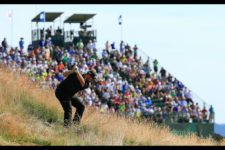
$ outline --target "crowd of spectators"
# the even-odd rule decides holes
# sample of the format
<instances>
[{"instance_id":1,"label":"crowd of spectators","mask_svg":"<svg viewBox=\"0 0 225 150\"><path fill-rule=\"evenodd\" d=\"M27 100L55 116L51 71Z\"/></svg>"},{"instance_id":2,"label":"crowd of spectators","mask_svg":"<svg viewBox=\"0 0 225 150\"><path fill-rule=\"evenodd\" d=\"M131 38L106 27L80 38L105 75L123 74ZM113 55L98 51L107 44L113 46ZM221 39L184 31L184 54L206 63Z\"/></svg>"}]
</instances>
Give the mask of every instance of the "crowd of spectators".
<instances>
[{"instance_id":1,"label":"crowd of spectators","mask_svg":"<svg viewBox=\"0 0 225 150\"><path fill-rule=\"evenodd\" d=\"M51 88L55 89L58 84L64 80L63 72L70 70L72 66L76 65L81 73L85 73L89 70L95 70L99 79L103 80L95 85L99 92L96 94L93 88L86 89L83 93L79 93L86 105L94 107L101 112L114 113L131 117L151 119L159 123L168 121L171 122L214 122L214 111L212 106L207 110L205 105L201 109L198 103L194 102L192 93L185 85L170 74L163 67L159 67L159 63L157 59L150 61L150 57L145 61L138 54L140 50L137 45L131 46L123 41L119 44L119 48L116 48L115 42L110 43L106 41L105 46L100 53L96 46L96 41L90 41L86 46L81 40L75 44L70 44L65 47L61 47L53 45L50 38L40 40L39 45L36 49L31 43L25 48L23 39L22 37L18 43L19 47L11 48L7 45L6 37L2 42L2 47L0 47L0 63L4 64L9 67L14 71L19 71L28 75L32 81L39 83L42 88ZM157 103L163 104L158 107Z\"/></svg>"}]
</instances>

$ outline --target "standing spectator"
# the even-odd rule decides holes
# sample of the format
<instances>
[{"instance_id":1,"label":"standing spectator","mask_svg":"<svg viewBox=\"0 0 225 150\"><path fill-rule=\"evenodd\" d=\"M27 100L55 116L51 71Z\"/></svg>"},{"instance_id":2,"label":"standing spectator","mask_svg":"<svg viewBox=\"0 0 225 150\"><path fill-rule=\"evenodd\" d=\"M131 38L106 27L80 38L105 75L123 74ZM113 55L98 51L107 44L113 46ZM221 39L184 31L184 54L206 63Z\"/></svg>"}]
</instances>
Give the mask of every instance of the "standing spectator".
<instances>
[{"instance_id":1,"label":"standing spectator","mask_svg":"<svg viewBox=\"0 0 225 150\"><path fill-rule=\"evenodd\" d=\"M124 43L125 42L121 41L120 46L120 52L121 54L124 53L125 47Z\"/></svg>"},{"instance_id":2,"label":"standing spectator","mask_svg":"<svg viewBox=\"0 0 225 150\"><path fill-rule=\"evenodd\" d=\"M156 58L153 62L154 70L156 74L158 71L158 66L159 64L157 59Z\"/></svg>"},{"instance_id":3,"label":"standing spectator","mask_svg":"<svg viewBox=\"0 0 225 150\"><path fill-rule=\"evenodd\" d=\"M46 45L44 51L44 56L46 60L50 60L50 50L48 45Z\"/></svg>"},{"instance_id":4,"label":"standing spectator","mask_svg":"<svg viewBox=\"0 0 225 150\"><path fill-rule=\"evenodd\" d=\"M40 48L44 48L45 44L45 42L43 38L41 38L41 40L39 42L39 46Z\"/></svg>"},{"instance_id":5,"label":"standing spectator","mask_svg":"<svg viewBox=\"0 0 225 150\"><path fill-rule=\"evenodd\" d=\"M188 103L189 105L190 102L193 103L192 96L192 94L190 90L186 89L185 95L186 99L186 100Z\"/></svg>"},{"instance_id":6,"label":"standing spectator","mask_svg":"<svg viewBox=\"0 0 225 150\"><path fill-rule=\"evenodd\" d=\"M110 49L109 43L110 42L106 41L105 45L105 49L109 54L109 47Z\"/></svg>"},{"instance_id":7,"label":"standing spectator","mask_svg":"<svg viewBox=\"0 0 225 150\"><path fill-rule=\"evenodd\" d=\"M79 50L84 48L84 45L82 39L80 39L80 40L76 45L76 46Z\"/></svg>"},{"instance_id":8,"label":"standing spectator","mask_svg":"<svg viewBox=\"0 0 225 150\"><path fill-rule=\"evenodd\" d=\"M25 38L21 37L19 43L20 51L23 52L24 47L24 43L23 39Z\"/></svg>"},{"instance_id":9,"label":"standing spectator","mask_svg":"<svg viewBox=\"0 0 225 150\"><path fill-rule=\"evenodd\" d=\"M52 36L52 26L49 26L51 27L47 28L46 32L47 34L47 38Z\"/></svg>"},{"instance_id":10,"label":"standing spectator","mask_svg":"<svg viewBox=\"0 0 225 150\"><path fill-rule=\"evenodd\" d=\"M134 51L134 58L133 56L134 59L137 58L138 53L137 52L138 48L136 44L135 44L133 49Z\"/></svg>"},{"instance_id":11,"label":"standing spectator","mask_svg":"<svg viewBox=\"0 0 225 150\"><path fill-rule=\"evenodd\" d=\"M211 105L209 109L209 123L213 123L215 121L214 118L214 113L215 115L214 110L214 109L212 105Z\"/></svg>"},{"instance_id":12,"label":"standing spectator","mask_svg":"<svg viewBox=\"0 0 225 150\"><path fill-rule=\"evenodd\" d=\"M173 122L177 122L178 120L178 104L176 98L173 102L172 100L172 118Z\"/></svg>"},{"instance_id":13,"label":"standing spectator","mask_svg":"<svg viewBox=\"0 0 225 150\"><path fill-rule=\"evenodd\" d=\"M168 82L172 82L173 80L173 76L169 73L167 78Z\"/></svg>"},{"instance_id":14,"label":"standing spectator","mask_svg":"<svg viewBox=\"0 0 225 150\"><path fill-rule=\"evenodd\" d=\"M95 39L93 39L92 47L95 54L97 51L97 44Z\"/></svg>"},{"instance_id":15,"label":"standing spectator","mask_svg":"<svg viewBox=\"0 0 225 150\"><path fill-rule=\"evenodd\" d=\"M58 26L58 29L56 30L56 34L59 35L63 34L62 33L62 29Z\"/></svg>"},{"instance_id":16,"label":"standing spectator","mask_svg":"<svg viewBox=\"0 0 225 150\"><path fill-rule=\"evenodd\" d=\"M46 44L50 49L51 51L52 47L52 42L51 37L48 37L47 42L46 40Z\"/></svg>"},{"instance_id":17,"label":"standing spectator","mask_svg":"<svg viewBox=\"0 0 225 150\"><path fill-rule=\"evenodd\" d=\"M160 71L161 77L163 81L165 80L166 76L166 70L162 67Z\"/></svg>"},{"instance_id":18,"label":"standing spectator","mask_svg":"<svg viewBox=\"0 0 225 150\"><path fill-rule=\"evenodd\" d=\"M130 49L130 47L128 43L125 45L125 49Z\"/></svg>"},{"instance_id":19,"label":"standing spectator","mask_svg":"<svg viewBox=\"0 0 225 150\"><path fill-rule=\"evenodd\" d=\"M89 40L89 41L86 47L87 47L88 50L93 50L93 45L92 40Z\"/></svg>"},{"instance_id":20,"label":"standing spectator","mask_svg":"<svg viewBox=\"0 0 225 150\"><path fill-rule=\"evenodd\" d=\"M4 38L2 42L3 51L7 51L8 45L7 40L6 42L6 38Z\"/></svg>"},{"instance_id":21,"label":"standing spectator","mask_svg":"<svg viewBox=\"0 0 225 150\"><path fill-rule=\"evenodd\" d=\"M111 45L112 50L113 50L117 49L115 47L115 43L114 41Z\"/></svg>"},{"instance_id":22,"label":"standing spectator","mask_svg":"<svg viewBox=\"0 0 225 150\"><path fill-rule=\"evenodd\" d=\"M151 67L149 61L150 63L150 57L148 57L146 62L143 64L143 68L147 76L148 73L148 77L150 77L149 74L151 71Z\"/></svg>"}]
</instances>

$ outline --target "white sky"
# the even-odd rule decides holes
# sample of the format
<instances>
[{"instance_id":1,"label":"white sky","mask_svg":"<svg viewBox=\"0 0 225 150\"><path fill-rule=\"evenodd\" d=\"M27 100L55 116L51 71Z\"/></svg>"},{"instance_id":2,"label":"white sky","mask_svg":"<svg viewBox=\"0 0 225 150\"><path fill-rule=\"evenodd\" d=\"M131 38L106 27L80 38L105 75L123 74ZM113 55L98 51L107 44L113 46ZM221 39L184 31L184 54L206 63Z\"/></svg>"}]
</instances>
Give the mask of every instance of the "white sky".
<instances>
[{"instance_id":1,"label":"white sky","mask_svg":"<svg viewBox=\"0 0 225 150\"><path fill-rule=\"evenodd\" d=\"M94 13L98 14L94 18L94 28L97 29L97 39L99 48L103 48L106 41L112 42L115 41L118 48L121 37L121 26L118 25L118 19L119 15L123 16L122 34L123 40L132 46L136 43L138 47L152 58L157 58L160 64L165 68L173 75L181 81L190 89L209 104L213 104L216 114L216 123L225 123L225 117L222 116L225 114L225 93L223 87L225 80L225 41L225 5L175 5L87 5L59 5L53 4L51 5L0 5L0 20L1 24L0 35L0 40L6 37L9 44L13 43L14 46L18 46L19 37L24 37L26 46L31 40L31 19L42 11L51 12L64 12L61 18L55 20L55 28L59 25L63 25L63 20L74 13ZM11 21L7 18L7 14L13 9L13 20ZM45 24L46 27L53 24ZM38 26L43 27L43 23ZM66 24L65 27L70 28ZM33 28L36 26L33 23Z\"/></svg>"}]
</instances>

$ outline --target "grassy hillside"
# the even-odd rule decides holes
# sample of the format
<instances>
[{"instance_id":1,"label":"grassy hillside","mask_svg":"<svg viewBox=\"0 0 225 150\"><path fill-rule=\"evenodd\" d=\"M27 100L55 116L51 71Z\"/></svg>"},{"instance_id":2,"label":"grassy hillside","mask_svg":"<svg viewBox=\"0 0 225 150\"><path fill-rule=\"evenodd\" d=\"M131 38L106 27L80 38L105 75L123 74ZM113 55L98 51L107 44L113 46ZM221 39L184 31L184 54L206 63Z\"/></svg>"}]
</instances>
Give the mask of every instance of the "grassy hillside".
<instances>
[{"instance_id":1,"label":"grassy hillside","mask_svg":"<svg viewBox=\"0 0 225 150\"><path fill-rule=\"evenodd\" d=\"M82 130L78 132L74 126L66 130L62 125L63 123L63 111L58 101L54 95L54 91L41 89L37 85L33 83L24 75L20 75L17 73L13 73L6 69L0 66L0 145L218 145L213 139L201 139L194 135L184 136L178 136L171 133L168 128L157 127L157 125L143 122L142 123L134 122L130 120L112 115L102 114L92 108L86 108L82 122Z\"/></svg>"}]
</instances>

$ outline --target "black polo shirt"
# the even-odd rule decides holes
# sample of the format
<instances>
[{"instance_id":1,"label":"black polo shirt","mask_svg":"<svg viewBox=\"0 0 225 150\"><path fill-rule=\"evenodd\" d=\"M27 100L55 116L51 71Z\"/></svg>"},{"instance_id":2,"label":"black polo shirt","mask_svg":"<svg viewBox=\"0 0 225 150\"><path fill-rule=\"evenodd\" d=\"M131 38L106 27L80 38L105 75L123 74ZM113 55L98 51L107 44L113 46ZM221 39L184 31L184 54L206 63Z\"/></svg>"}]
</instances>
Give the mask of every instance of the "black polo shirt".
<instances>
[{"instance_id":1,"label":"black polo shirt","mask_svg":"<svg viewBox=\"0 0 225 150\"><path fill-rule=\"evenodd\" d=\"M56 93L61 97L69 97L69 98L73 96L76 93L81 90L85 90L83 89L88 88L89 84L88 82L85 82L85 86L83 87L82 87L80 82L77 76L77 73L73 72L75 73L70 74L67 78L60 83L56 89Z\"/></svg>"}]
</instances>

